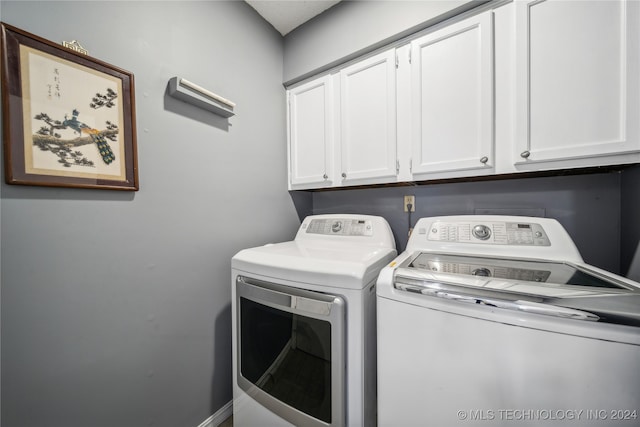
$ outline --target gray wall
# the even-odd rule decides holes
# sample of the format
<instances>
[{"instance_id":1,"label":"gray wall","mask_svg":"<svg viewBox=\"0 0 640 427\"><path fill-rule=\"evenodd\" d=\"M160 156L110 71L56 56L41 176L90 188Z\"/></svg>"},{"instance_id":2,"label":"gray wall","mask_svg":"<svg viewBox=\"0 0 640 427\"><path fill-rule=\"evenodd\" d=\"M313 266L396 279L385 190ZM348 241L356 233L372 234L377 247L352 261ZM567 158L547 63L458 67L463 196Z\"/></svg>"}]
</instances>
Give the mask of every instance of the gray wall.
<instances>
[{"instance_id":1,"label":"gray wall","mask_svg":"<svg viewBox=\"0 0 640 427\"><path fill-rule=\"evenodd\" d=\"M619 173L519 179L497 181L454 183L401 187L362 189L317 192L313 194L313 213L359 213L383 216L388 220L395 235L398 250L402 251L406 247L408 227L408 214L403 211L403 195L416 195L416 211L412 215L412 224L420 217L444 215L457 215L487 213L541 216L557 219L568 231L586 262L616 273L620 273L621 177ZM633 185L637 194L640 188L637 180ZM639 242L636 236L635 245Z\"/></svg>"},{"instance_id":2,"label":"gray wall","mask_svg":"<svg viewBox=\"0 0 640 427\"><path fill-rule=\"evenodd\" d=\"M380 1L344 1L329 9L285 36L284 65L283 82L289 84L336 65L418 31L468 9L481 5L487 0L455 0L429 1L384 0Z\"/></svg>"},{"instance_id":3,"label":"gray wall","mask_svg":"<svg viewBox=\"0 0 640 427\"><path fill-rule=\"evenodd\" d=\"M135 193L1 185L2 282L1 299L2 427L58 426L83 427L197 426L231 399L230 257L241 248L292 239L300 222L286 186L285 99L282 83L283 40L244 2L207 1L115 2L1 1L0 8L2 21L54 41L77 39L95 57L135 73L139 163L141 191ZM177 74L237 102L237 115L227 121L165 96L167 81Z\"/></svg>"}]
</instances>

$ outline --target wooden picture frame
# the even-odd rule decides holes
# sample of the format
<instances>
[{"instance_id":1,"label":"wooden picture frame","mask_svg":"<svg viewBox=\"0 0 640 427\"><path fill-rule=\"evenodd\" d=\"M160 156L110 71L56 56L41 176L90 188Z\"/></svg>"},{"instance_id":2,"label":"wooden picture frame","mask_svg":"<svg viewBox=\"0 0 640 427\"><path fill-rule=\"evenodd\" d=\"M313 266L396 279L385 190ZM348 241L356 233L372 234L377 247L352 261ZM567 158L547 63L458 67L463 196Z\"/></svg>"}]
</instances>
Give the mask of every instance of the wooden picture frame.
<instances>
[{"instance_id":1,"label":"wooden picture frame","mask_svg":"<svg viewBox=\"0 0 640 427\"><path fill-rule=\"evenodd\" d=\"M5 177L8 184L138 191L138 175L134 92L134 75L129 72L57 44L7 24L0 23L1 29L2 63L1 63Z\"/></svg>"}]
</instances>

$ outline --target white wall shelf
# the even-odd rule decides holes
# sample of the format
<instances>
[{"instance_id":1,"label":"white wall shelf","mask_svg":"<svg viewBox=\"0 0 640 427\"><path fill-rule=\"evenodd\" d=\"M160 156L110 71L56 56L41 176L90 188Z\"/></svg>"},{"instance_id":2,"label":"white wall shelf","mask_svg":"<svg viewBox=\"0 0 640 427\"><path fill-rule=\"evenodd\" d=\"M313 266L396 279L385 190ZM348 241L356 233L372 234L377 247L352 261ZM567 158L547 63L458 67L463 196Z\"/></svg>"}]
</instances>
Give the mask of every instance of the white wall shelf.
<instances>
[{"instance_id":1,"label":"white wall shelf","mask_svg":"<svg viewBox=\"0 0 640 427\"><path fill-rule=\"evenodd\" d=\"M235 103L201 87L181 77L174 77L169 80L169 95L175 98L214 113L225 118L233 116L234 114Z\"/></svg>"}]
</instances>

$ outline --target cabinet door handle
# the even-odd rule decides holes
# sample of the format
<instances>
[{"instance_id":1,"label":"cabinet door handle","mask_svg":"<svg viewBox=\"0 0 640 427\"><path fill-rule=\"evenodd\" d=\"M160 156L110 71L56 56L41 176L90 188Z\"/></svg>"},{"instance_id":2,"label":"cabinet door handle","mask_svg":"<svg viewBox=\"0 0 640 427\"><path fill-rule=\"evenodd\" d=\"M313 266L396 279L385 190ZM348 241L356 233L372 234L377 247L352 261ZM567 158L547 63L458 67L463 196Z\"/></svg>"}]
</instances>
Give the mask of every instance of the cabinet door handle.
<instances>
[{"instance_id":1,"label":"cabinet door handle","mask_svg":"<svg viewBox=\"0 0 640 427\"><path fill-rule=\"evenodd\" d=\"M521 157L526 159L527 158L531 155L530 151L524 151L520 154L521 156Z\"/></svg>"},{"instance_id":2,"label":"cabinet door handle","mask_svg":"<svg viewBox=\"0 0 640 427\"><path fill-rule=\"evenodd\" d=\"M483 156L480 160L480 161L482 164L486 164L488 161L489 160L487 156Z\"/></svg>"},{"instance_id":3,"label":"cabinet door handle","mask_svg":"<svg viewBox=\"0 0 640 427\"><path fill-rule=\"evenodd\" d=\"M328 175L326 173L323 175L323 179L326 180L328 179Z\"/></svg>"},{"instance_id":4,"label":"cabinet door handle","mask_svg":"<svg viewBox=\"0 0 640 427\"><path fill-rule=\"evenodd\" d=\"M347 176L345 172L344 172L341 174L342 178L346 178Z\"/></svg>"}]
</instances>

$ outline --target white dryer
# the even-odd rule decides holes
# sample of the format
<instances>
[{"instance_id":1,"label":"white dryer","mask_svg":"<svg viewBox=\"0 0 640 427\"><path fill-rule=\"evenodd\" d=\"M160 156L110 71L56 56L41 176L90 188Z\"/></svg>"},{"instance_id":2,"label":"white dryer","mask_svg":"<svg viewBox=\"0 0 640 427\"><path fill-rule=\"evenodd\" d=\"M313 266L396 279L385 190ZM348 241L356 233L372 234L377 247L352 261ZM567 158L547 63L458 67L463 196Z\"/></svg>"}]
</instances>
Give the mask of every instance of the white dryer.
<instances>
[{"instance_id":1,"label":"white dryer","mask_svg":"<svg viewBox=\"0 0 640 427\"><path fill-rule=\"evenodd\" d=\"M541 218L497 216L424 217L418 221L405 251L381 272L378 282L378 419L380 427L403 426L613 426L640 425L640 284L585 264L568 234L556 220Z\"/></svg>"},{"instance_id":2,"label":"white dryer","mask_svg":"<svg viewBox=\"0 0 640 427\"><path fill-rule=\"evenodd\" d=\"M397 255L394 238L388 223L381 217L361 215L317 215L307 217L302 223L294 240L240 251L232 259L233 393L234 426L246 427L289 426L375 426L376 379L375 286L379 271Z\"/></svg>"}]
</instances>

